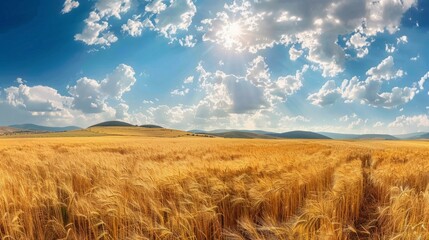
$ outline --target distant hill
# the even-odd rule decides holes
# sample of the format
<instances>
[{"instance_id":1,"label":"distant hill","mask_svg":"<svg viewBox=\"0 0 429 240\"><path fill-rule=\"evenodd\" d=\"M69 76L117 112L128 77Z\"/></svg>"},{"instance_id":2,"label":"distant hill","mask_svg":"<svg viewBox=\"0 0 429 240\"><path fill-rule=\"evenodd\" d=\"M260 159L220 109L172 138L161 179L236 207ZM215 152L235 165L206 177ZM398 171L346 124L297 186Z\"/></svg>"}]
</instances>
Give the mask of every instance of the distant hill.
<instances>
[{"instance_id":1,"label":"distant hill","mask_svg":"<svg viewBox=\"0 0 429 240\"><path fill-rule=\"evenodd\" d=\"M130 127L135 125L132 125L132 124L120 121L108 121L100 123L90 126L91 127Z\"/></svg>"},{"instance_id":2,"label":"distant hill","mask_svg":"<svg viewBox=\"0 0 429 240\"><path fill-rule=\"evenodd\" d=\"M400 139L428 139L429 133L425 132L416 132L418 133L413 133L398 135L396 135L394 136Z\"/></svg>"},{"instance_id":3,"label":"distant hill","mask_svg":"<svg viewBox=\"0 0 429 240\"><path fill-rule=\"evenodd\" d=\"M355 139L359 137L359 135L357 134L346 134L340 133L324 132L317 132L320 134L328 137L334 139Z\"/></svg>"},{"instance_id":4,"label":"distant hill","mask_svg":"<svg viewBox=\"0 0 429 240\"><path fill-rule=\"evenodd\" d=\"M145 124L147 125L142 125L139 127L148 128L164 128L162 127L157 125L149 124Z\"/></svg>"},{"instance_id":5,"label":"distant hill","mask_svg":"<svg viewBox=\"0 0 429 240\"><path fill-rule=\"evenodd\" d=\"M236 138L255 139L273 139L277 138L277 137L266 135L253 133L249 132L235 131L229 131L231 132L217 133L207 133L213 135L220 137L229 138Z\"/></svg>"},{"instance_id":6,"label":"distant hill","mask_svg":"<svg viewBox=\"0 0 429 240\"><path fill-rule=\"evenodd\" d=\"M362 134L364 135L360 135L357 137L352 139L374 139L391 140L397 140L399 139L391 135L385 134Z\"/></svg>"},{"instance_id":7,"label":"distant hill","mask_svg":"<svg viewBox=\"0 0 429 240\"><path fill-rule=\"evenodd\" d=\"M12 133L16 133L26 131L26 130L16 128L12 127L0 127L0 135Z\"/></svg>"},{"instance_id":8,"label":"distant hill","mask_svg":"<svg viewBox=\"0 0 429 240\"><path fill-rule=\"evenodd\" d=\"M21 124L19 125L12 125L8 127L10 127L24 130L42 132L60 132L76 130L82 129L80 128L75 126L59 127L50 127L32 124Z\"/></svg>"},{"instance_id":9,"label":"distant hill","mask_svg":"<svg viewBox=\"0 0 429 240\"><path fill-rule=\"evenodd\" d=\"M292 131L290 132L280 133L268 134L271 136L288 139L332 139L324 135L318 133L305 131Z\"/></svg>"},{"instance_id":10,"label":"distant hill","mask_svg":"<svg viewBox=\"0 0 429 240\"><path fill-rule=\"evenodd\" d=\"M229 129L218 129L209 131L194 129L196 130L190 130L187 132L206 134L217 134L224 133L235 132L250 133L263 135L274 134L274 132L270 132L261 130L247 130Z\"/></svg>"},{"instance_id":11,"label":"distant hill","mask_svg":"<svg viewBox=\"0 0 429 240\"><path fill-rule=\"evenodd\" d=\"M429 139L429 133L421 133L414 135L410 136L407 138L405 138L411 140L424 139Z\"/></svg>"}]
</instances>

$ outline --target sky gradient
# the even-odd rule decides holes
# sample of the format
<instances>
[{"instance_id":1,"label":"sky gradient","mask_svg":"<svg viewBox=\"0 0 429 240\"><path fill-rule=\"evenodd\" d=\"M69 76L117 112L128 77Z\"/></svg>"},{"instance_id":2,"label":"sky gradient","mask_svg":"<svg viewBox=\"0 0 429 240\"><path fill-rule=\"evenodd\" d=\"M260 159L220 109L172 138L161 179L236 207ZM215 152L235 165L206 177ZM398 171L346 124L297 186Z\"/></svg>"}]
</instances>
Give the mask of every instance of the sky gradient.
<instances>
[{"instance_id":1,"label":"sky gradient","mask_svg":"<svg viewBox=\"0 0 429 240\"><path fill-rule=\"evenodd\" d=\"M292 130L330 131L356 133L388 133L395 134L424 131L429 131L429 85L426 81L429 77L429 17L429 2L421 0L273 0L269 1L149 0L17 0L0 2L0 125L31 123L53 126L75 125L85 127L105 120L122 120L137 124L156 124L179 129L258 129L282 132Z\"/></svg>"}]
</instances>

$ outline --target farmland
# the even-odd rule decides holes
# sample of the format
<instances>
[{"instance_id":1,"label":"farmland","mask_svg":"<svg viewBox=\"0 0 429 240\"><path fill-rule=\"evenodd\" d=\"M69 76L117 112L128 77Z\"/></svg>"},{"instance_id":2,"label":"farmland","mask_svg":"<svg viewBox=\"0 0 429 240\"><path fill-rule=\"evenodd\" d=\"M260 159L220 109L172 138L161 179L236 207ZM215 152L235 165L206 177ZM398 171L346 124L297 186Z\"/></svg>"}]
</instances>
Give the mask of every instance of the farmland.
<instances>
[{"instance_id":1,"label":"farmland","mask_svg":"<svg viewBox=\"0 0 429 240\"><path fill-rule=\"evenodd\" d=\"M92 137L65 137L60 134L47 138L0 138L0 239L394 239L429 239L429 164L428 159L429 141L375 141L295 140L251 140L195 137L179 133L175 138L168 131L161 138L158 131L152 138L139 132L126 137L127 131L111 135L99 129L91 129Z\"/></svg>"}]
</instances>

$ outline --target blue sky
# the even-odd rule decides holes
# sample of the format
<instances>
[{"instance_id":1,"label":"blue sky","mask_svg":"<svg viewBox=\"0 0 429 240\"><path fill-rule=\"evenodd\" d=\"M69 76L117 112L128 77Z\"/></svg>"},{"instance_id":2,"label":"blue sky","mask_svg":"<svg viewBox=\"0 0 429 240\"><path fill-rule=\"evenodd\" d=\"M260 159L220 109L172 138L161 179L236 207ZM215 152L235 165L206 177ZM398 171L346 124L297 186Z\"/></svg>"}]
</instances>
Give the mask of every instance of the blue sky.
<instances>
[{"instance_id":1,"label":"blue sky","mask_svg":"<svg viewBox=\"0 0 429 240\"><path fill-rule=\"evenodd\" d=\"M0 124L33 123L51 126L74 125L85 127L101 121L118 119L138 124L153 123L179 129L211 129L224 128L284 131L299 129L318 131L403 133L429 130L428 60L429 20L429 2L413 0L394 1L346 0L285 0L264 1L152 0L19 0L0 2Z\"/></svg>"}]
</instances>

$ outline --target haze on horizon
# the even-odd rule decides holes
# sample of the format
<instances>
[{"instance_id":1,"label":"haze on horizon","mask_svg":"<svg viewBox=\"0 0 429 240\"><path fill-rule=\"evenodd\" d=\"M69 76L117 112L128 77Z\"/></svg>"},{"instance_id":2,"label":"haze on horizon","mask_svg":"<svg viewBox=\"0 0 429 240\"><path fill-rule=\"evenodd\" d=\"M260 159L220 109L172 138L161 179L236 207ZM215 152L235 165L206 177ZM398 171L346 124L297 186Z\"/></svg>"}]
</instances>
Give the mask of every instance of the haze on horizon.
<instances>
[{"instance_id":1,"label":"haze on horizon","mask_svg":"<svg viewBox=\"0 0 429 240\"><path fill-rule=\"evenodd\" d=\"M291 130L325 131L349 133L384 133L395 134L429 131L429 86L428 43L429 39L429 3L422 0L286 0L259 1L159 0L67 0L63 1L35 0L17 0L0 2L0 122L0 126L27 123L54 126L75 125L85 127L104 121L119 120L137 124L155 124L178 129L257 129L280 132Z\"/></svg>"}]
</instances>

